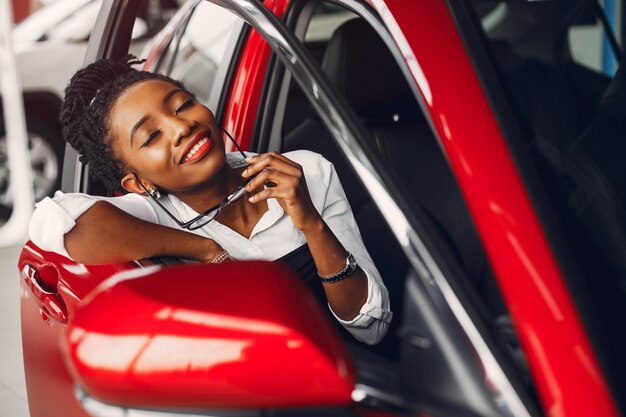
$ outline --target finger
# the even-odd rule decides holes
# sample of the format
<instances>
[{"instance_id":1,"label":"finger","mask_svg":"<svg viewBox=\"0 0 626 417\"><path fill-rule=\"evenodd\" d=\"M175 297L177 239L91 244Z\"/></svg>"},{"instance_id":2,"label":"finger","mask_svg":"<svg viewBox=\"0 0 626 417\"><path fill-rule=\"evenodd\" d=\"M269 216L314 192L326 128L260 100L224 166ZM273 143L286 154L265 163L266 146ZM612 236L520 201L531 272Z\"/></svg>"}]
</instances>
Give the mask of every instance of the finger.
<instances>
[{"instance_id":1,"label":"finger","mask_svg":"<svg viewBox=\"0 0 626 417\"><path fill-rule=\"evenodd\" d=\"M292 176L283 172L278 171L272 168L266 168L258 174L247 184L246 189L248 193L269 183L273 183L275 187L286 186L293 188L299 186L300 178Z\"/></svg>"},{"instance_id":2,"label":"finger","mask_svg":"<svg viewBox=\"0 0 626 417\"><path fill-rule=\"evenodd\" d=\"M263 170L270 167L274 169L288 174L293 176L300 177L303 175L301 166L286 158L282 157L282 155L275 153L271 153L267 154L259 155L252 158L248 161L250 165L247 169L243 171L242 176L246 178L257 174Z\"/></svg>"},{"instance_id":3,"label":"finger","mask_svg":"<svg viewBox=\"0 0 626 417\"><path fill-rule=\"evenodd\" d=\"M262 190L249 197L249 201L252 203L257 203L266 200L270 198L292 200L295 196L295 191L293 188L283 187L270 187Z\"/></svg>"},{"instance_id":4,"label":"finger","mask_svg":"<svg viewBox=\"0 0 626 417\"><path fill-rule=\"evenodd\" d=\"M295 162L291 160L282 154L274 151L272 151L268 153L267 154L272 156L278 159L283 161L288 164L292 165L294 167L301 169L301 166Z\"/></svg>"},{"instance_id":5,"label":"finger","mask_svg":"<svg viewBox=\"0 0 626 417\"><path fill-rule=\"evenodd\" d=\"M291 160L285 156L277 152L273 151L265 153L246 158L245 160L250 163L251 162L259 160L265 158L269 157L273 157L277 159L279 159L295 167L299 167L299 164Z\"/></svg>"},{"instance_id":6,"label":"finger","mask_svg":"<svg viewBox=\"0 0 626 417\"><path fill-rule=\"evenodd\" d=\"M257 156L250 160L250 166L241 175L245 177L249 177L256 174L266 168L271 167L277 170L282 171L291 175L300 177L302 174L302 169L300 166L276 153L270 153Z\"/></svg>"}]
</instances>

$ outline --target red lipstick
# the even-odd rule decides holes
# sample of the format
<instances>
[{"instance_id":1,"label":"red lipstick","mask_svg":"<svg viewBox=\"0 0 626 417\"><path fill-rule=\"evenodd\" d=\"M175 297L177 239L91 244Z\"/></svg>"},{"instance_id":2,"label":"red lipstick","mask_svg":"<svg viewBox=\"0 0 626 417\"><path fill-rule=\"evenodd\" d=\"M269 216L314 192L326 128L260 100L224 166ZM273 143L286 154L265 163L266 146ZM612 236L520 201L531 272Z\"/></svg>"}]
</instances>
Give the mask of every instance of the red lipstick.
<instances>
[{"instance_id":1,"label":"red lipstick","mask_svg":"<svg viewBox=\"0 0 626 417\"><path fill-rule=\"evenodd\" d=\"M179 164L185 164L197 161L204 157L213 148L213 144L210 131L208 129L198 132L190 142L185 146Z\"/></svg>"}]
</instances>

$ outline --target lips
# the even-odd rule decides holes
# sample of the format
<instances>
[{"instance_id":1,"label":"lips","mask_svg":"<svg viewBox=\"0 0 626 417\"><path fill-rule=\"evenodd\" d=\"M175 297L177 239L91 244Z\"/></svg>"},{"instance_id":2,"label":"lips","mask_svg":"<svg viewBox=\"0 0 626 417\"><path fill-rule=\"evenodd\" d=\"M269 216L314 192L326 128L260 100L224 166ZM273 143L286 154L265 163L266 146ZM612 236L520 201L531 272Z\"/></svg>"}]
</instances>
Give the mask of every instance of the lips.
<instances>
[{"instance_id":1,"label":"lips","mask_svg":"<svg viewBox=\"0 0 626 417\"><path fill-rule=\"evenodd\" d=\"M180 162L181 165L191 163L199 160L205 156L212 149L213 145L211 138L210 132L208 129L202 131L195 135L193 139L187 144L183 152Z\"/></svg>"}]
</instances>

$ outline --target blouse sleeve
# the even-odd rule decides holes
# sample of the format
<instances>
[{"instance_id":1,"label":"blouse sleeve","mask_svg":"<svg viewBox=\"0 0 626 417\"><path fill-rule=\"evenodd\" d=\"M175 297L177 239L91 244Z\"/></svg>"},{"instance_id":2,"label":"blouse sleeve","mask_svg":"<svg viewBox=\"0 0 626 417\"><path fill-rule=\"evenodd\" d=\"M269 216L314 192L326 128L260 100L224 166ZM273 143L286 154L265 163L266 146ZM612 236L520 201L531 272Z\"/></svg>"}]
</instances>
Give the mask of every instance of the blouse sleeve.
<instances>
[{"instance_id":1,"label":"blouse sleeve","mask_svg":"<svg viewBox=\"0 0 626 417\"><path fill-rule=\"evenodd\" d=\"M381 341L387 332L392 317L388 292L376 267L366 249L346 196L335 169L333 165L320 155L314 154L317 160L314 167L318 171L317 175L311 172L311 181L321 181L321 187L312 186L308 189L313 192L312 198L326 223L347 251L353 254L357 263L366 274L368 282L368 296L358 315L350 321L342 320L331 310L336 319L357 339L368 344L375 344ZM305 172L305 176L309 183L309 175ZM322 190L318 195L317 190ZM303 169L308 168L303 165Z\"/></svg>"},{"instance_id":2,"label":"blouse sleeve","mask_svg":"<svg viewBox=\"0 0 626 417\"><path fill-rule=\"evenodd\" d=\"M75 225L77 219L97 201L105 201L134 216L150 222L157 222L157 216L153 207L141 196L134 194L129 194L118 197L103 197L77 193L63 193L58 191L53 198L46 197L37 204L29 225L29 237L32 242L43 250L55 252L71 259L64 245L64 237Z\"/></svg>"}]
</instances>

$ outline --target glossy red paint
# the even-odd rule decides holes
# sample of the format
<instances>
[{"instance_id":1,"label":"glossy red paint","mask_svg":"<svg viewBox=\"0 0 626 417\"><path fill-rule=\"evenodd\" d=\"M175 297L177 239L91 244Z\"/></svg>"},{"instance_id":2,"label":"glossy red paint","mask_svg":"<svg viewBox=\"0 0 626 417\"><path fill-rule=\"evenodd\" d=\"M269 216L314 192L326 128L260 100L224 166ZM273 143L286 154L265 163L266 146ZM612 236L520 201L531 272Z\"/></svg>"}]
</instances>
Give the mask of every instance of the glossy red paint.
<instances>
[{"instance_id":1,"label":"glossy red paint","mask_svg":"<svg viewBox=\"0 0 626 417\"><path fill-rule=\"evenodd\" d=\"M348 356L329 320L301 281L278 263L238 262L215 265L195 265L170 268L128 279L113 277L93 292L67 331L68 361L83 388L101 401L124 406L158 408L222 408L235 409L349 405L355 380ZM298 303L285 303L286 298Z\"/></svg>"},{"instance_id":2,"label":"glossy red paint","mask_svg":"<svg viewBox=\"0 0 626 417\"><path fill-rule=\"evenodd\" d=\"M94 266L81 265L54 253L43 251L29 241L23 249L18 262L18 266L22 278L20 295L22 339L25 372L30 414L38 416L90 417L74 398L74 385L61 356L61 343L66 326L50 318L40 315L38 297L33 291L33 282L34 272L38 272L39 277L38 284L55 299L63 303L67 313L67 320L71 321L77 308L86 295L103 280L117 272L137 268L132 264L121 264Z\"/></svg>"},{"instance_id":3,"label":"glossy red paint","mask_svg":"<svg viewBox=\"0 0 626 417\"><path fill-rule=\"evenodd\" d=\"M257 31L252 29L247 34L248 38L241 52L229 94L229 98L222 121L222 126L231 133L243 149L248 149L253 132L254 126L257 116L258 107L271 50L269 46ZM263 4L278 17L282 17L290 0L266 0ZM229 151L235 150L233 145L226 141Z\"/></svg>"},{"instance_id":4,"label":"glossy red paint","mask_svg":"<svg viewBox=\"0 0 626 417\"><path fill-rule=\"evenodd\" d=\"M519 334L546 412L551 416L586 416L591 415L614 416L618 414L581 322L523 185L445 2L430 0L415 2L395 0L372 0L398 44L420 90L446 153L467 201Z\"/></svg>"},{"instance_id":5,"label":"glossy red paint","mask_svg":"<svg viewBox=\"0 0 626 417\"><path fill-rule=\"evenodd\" d=\"M43 278L41 284L46 289L65 304L69 317L73 316L74 311L87 294L103 280L118 272L137 268L137 264L131 263L96 265L86 265L77 263L56 253L43 251L31 242L27 242L22 251L18 263L18 267L25 282L31 282L29 274L31 270L37 272ZM29 284L29 292L33 295L31 287Z\"/></svg>"},{"instance_id":6,"label":"glossy red paint","mask_svg":"<svg viewBox=\"0 0 626 417\"><path fill-rule=\"evenodd\" d=\"M18 23L25 19L30 13L33 7L30 2L22 0L12 0L12 6L13 22Z\"/></svg>"}]
</instances>

